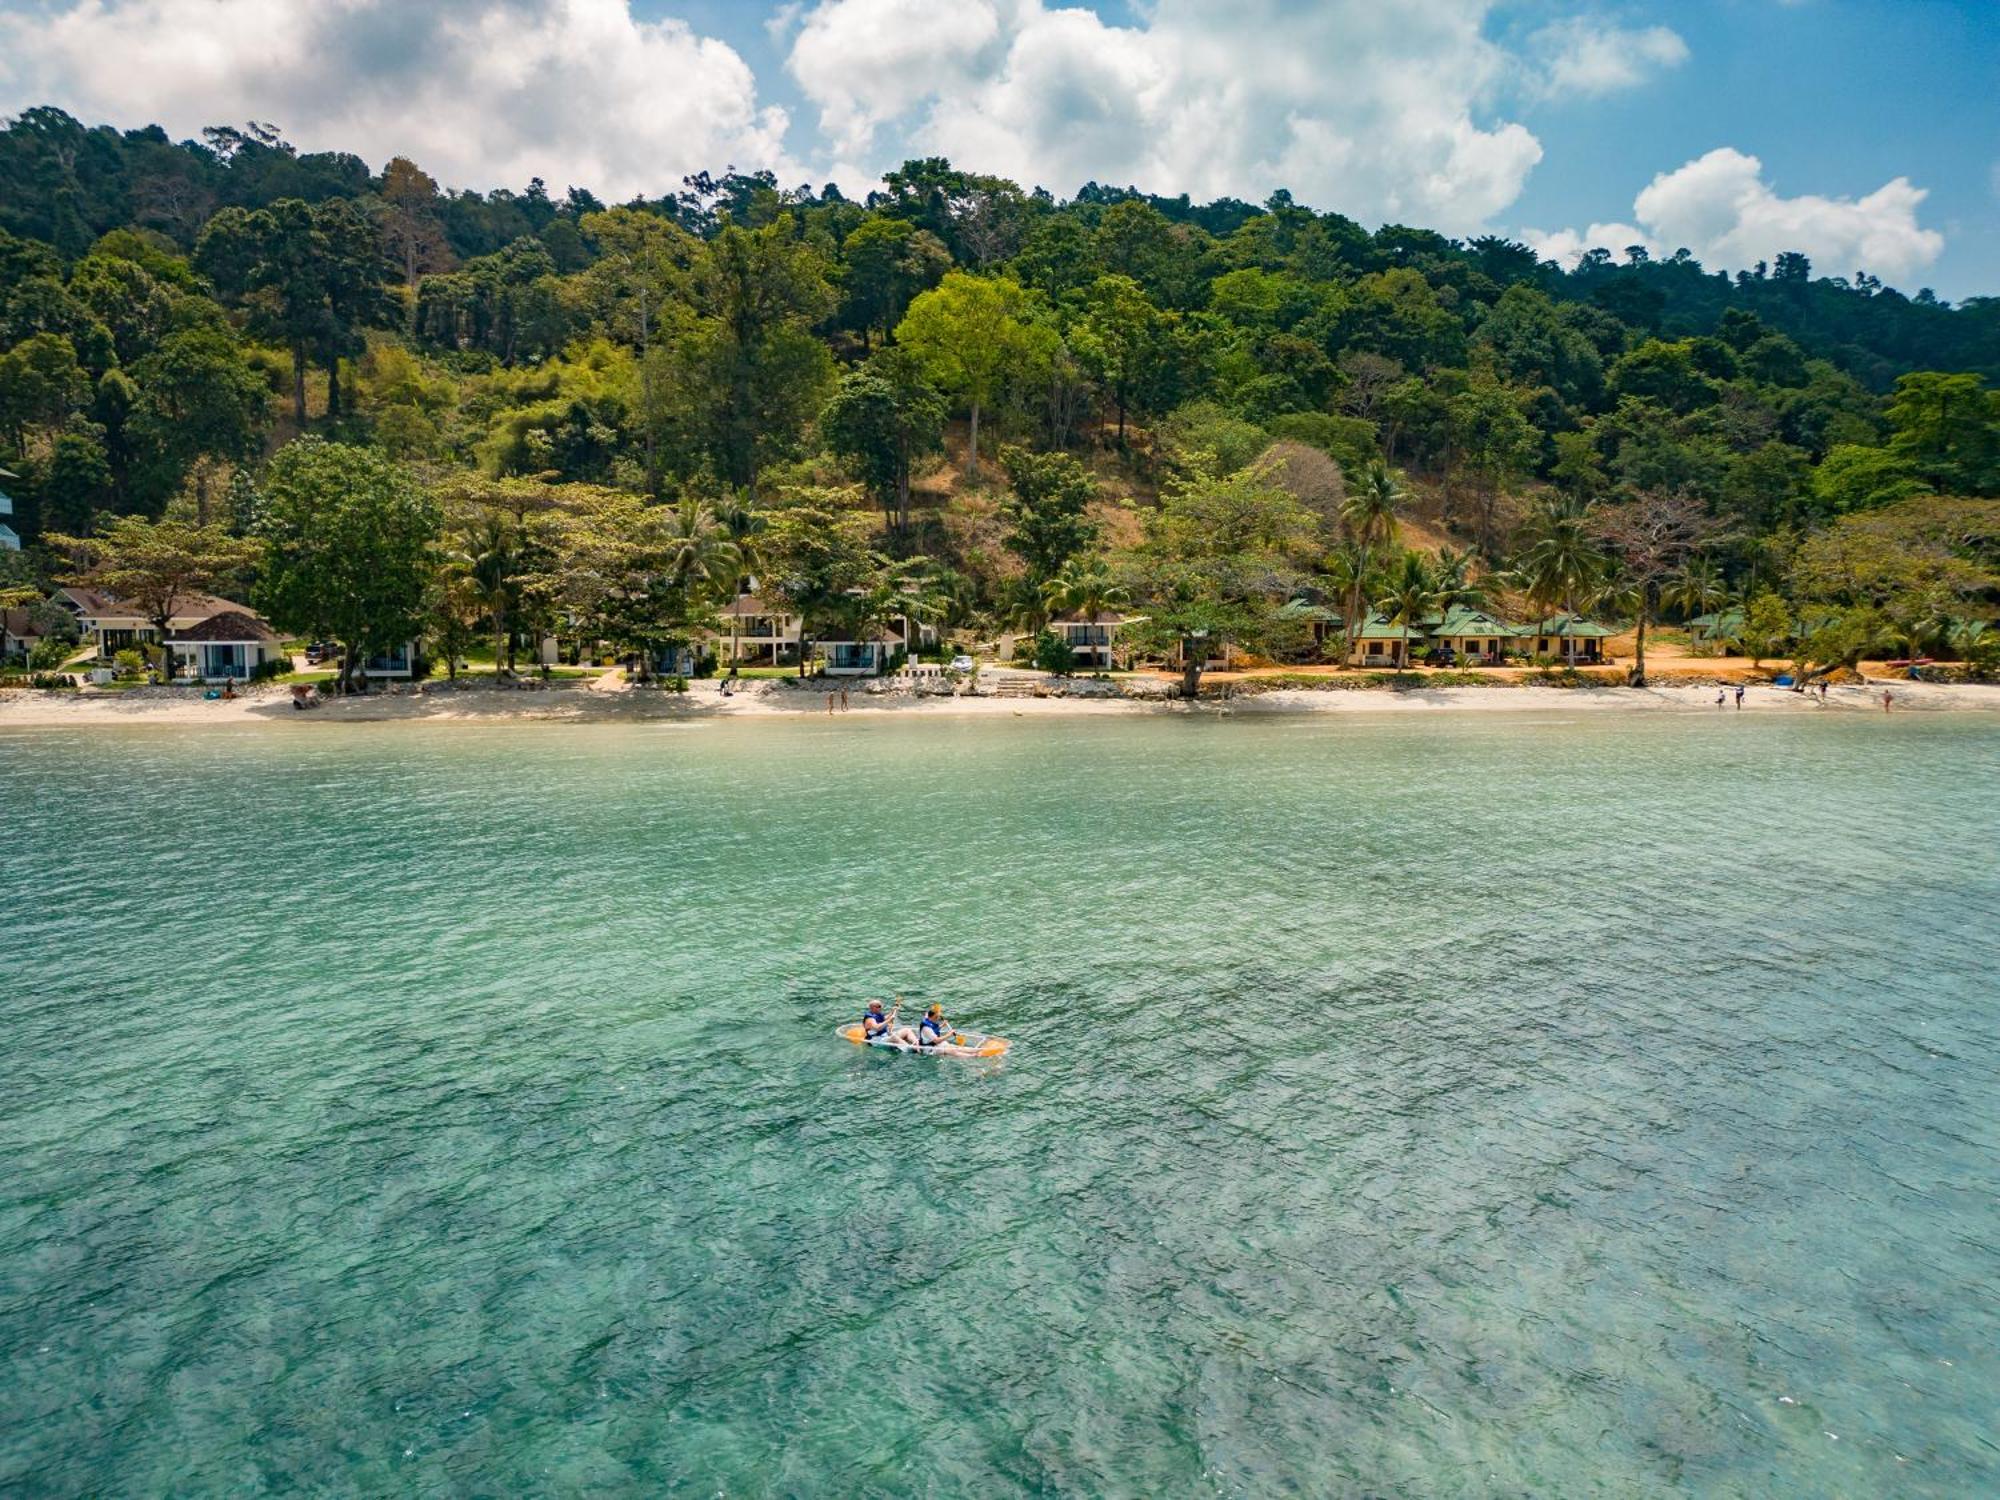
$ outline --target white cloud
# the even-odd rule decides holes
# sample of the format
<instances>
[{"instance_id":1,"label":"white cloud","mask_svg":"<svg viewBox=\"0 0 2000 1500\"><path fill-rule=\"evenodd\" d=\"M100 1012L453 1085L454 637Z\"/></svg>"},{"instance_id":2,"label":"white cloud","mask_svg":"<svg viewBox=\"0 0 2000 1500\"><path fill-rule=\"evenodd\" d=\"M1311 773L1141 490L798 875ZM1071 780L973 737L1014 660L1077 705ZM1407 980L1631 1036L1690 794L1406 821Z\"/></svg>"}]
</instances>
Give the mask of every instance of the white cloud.
<instances>
[{"instance_id":1,"label":"white cloud","mask_svg":"<svg viewBox=\"0 0 2000 1500\"><path fill-rule=\"evenodd\" d=\"M1510 71L1510 60L1481 31L1494 0L1159 0L1132 26L1109 25L1094 11L1023 0L820 0L798 34L787 64L840 149L880 172L895 151L934 153L1066 194L1089 179L1155 191L1259 199L1281 185L1313 203L1369 220L1399 219L1454 231L1473 231L1515 199L1542 146L1524 126L1491 118L1490 99Z\"/></svg>"},{"instance_id":2,"label":"white cloud","mask_svg":"<svg viewBox=\"0 0 2000 1500\"><path fill-rule=\"evenodd\" d=\"M932 95L964 87L981 55L996 44L1001 32L1001 16L992 0L844 0L837 4L820 4L807 15L789 56L788 67L808 97L818 105L830 148L839 153L866 152L877 128Z\"/></svg>"},{"instance_id":3,"label":"white cloud","mask_svg":"<svg viewBox=\"0 0 2000 1500\"><path fill-rule=\"evenodd\" d=\"M1811 195L1783 198L1766 183L1759 158L1722 147L1656 178L1634 200L1634 215L1643 232L1628 225L1593 225L1586 231L1522 231L1528 242L1548 257L1571 262L1586 249L1600 246L1620 254L1628 244L1644 243L1655 255L1686 247L1709 269L1740 269L1790 250L1805 253L1823 275L1850 275L1863 270L1894 282L1930 266L1944 250L1944 235L1919 225L1917 213L1928 194L1901 176L1859 199Z\"/></svg>"},{"instance_id":4,"label":"white cloud","mask_svg":"<svg viewBox=\"0 0 2000 1500\"><path fill-rule=\"evenodd\" d=\"M1577 16L1545 26L1530 39L1530 48L1544 70L1543 91L1553 95L1601 96L1640 84L1657 71L1677 67L1688 60L1690 52L1682 37L1668 27L1624 28L1591 17Z\"/></svg>"},{"instance_id":5,"label":"white cloud","mask_svg":"<svg viewBox=\"0 0 2000 1500\"><path fill-rule=\"evenodd\" d=\"M61 0L26 15L0 13L0 111L52 102L91 122L161 123L175 136L252 118L274 122L301 148L354 150L378 167L392 155L406 154L451 186L519 186L539 174L559 193L573 183L612 197L669 190L685 172L725 165L785 168L783 110L758 104L755 77L736 51L674 19L640 20L623 0Z\"/></svg>"}]
</instances>

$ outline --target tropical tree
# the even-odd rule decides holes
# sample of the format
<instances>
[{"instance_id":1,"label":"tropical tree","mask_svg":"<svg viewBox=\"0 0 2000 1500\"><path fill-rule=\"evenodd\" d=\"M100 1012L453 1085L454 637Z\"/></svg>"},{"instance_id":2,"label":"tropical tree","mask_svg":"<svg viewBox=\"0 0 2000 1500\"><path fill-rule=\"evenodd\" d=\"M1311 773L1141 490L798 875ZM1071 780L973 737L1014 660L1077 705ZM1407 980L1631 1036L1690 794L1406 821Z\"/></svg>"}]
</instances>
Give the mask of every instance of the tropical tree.
<instances>
[{"instance_id":1,"label":"tropical tree","mask_svg":"<svg viewBox=\"0 0 2000 1500\"><path fill-rule=\"evenodd\" d=\"M1661 586L1661 601L1678 609L1685 620L1690 620L1713 610L1729 598L1729 591L1718 569L1709 559L1695 557L1688 560Z\"/></svg>"},{"instance_id":2,"label":"tropical tree","mask_svg":"<svg viewBox=\"0 0 2000 1500\"><path fill-rule=\"evenodd\" d=\"M1965 664L1970 675L1980 680L1989 679L2000 666L2000 634L1989 620L1961 615L1950 622L1947 637L1953 649Z\"/></svg>"},{"instance_id":3,"label":"tropical tree","mask_svg":"<svg viewBox=\"0 0 2000 1500\"><path fill-rule=\"evenodd\" d=\"M857 596L875 581L876 559L869 547L865 519L852 510L843 492L806 490L789 495L783 507L773 512L763 540L765 594L801 619L800 676L804 676L812 645L829 626L852 617Z\"/></svg>"},{"instance_id":4,"label":"tropical tree","mask_svg":"<svg viewBox=\"0 0 2000 1500\"><path fill-rule=\"evenodd\" d=\"M258 451L268 422L270 391L263 377L248 365L232 338L215 328L196 328L172 336L132 367L140 395L131 415L130 438L145 457L143 466L159 499L170 497L190 475L193 479L197 522L208 522L213 464L241 462Z\"/></svg>"},{"instance_id":5,"label":"tropical tree","mask_svg":"<svg viewBox=\"0 0 2000 1500\"><path fill-rule=\"evenodd\" d=\"M388 317L387 269L375 228L352 202L333 198L315 205L290 197L253 211L234 206L219 211L202 230L195 252L196 265L224 292L240 299L249 312L252 331L283 344L291 352L294 420L303 427L307 417L305 382L309 360L318 353L329 372L327 417L340 415L339 358L355 349L359 328L381 323Z\"/></svg>"},{"instance_id":6,"label":"tropical tree","mask_svg":"<svg viewBox=\"0 0 2000 1500\"><path fill-rule=\"evenodd\" d=\"M1441 593L1438 577L1422 554L1412 550L1406 551L1386 575L1374 607L1393 625L1401 628L1402 664L1408 666L1410 658L1409 643L1413 628L1438 610Z\"/></svg>"},{"instance_id":7,"label":"tropical tree","mask_svg":"<svg viewBox=\"0 0 2000 1500\"><path fill-rule=\"evenodd\" d=\"M669 586L691 597L725 595L733 589L742 567L742 551L710 503L690 496L664 514L660 527L665 576Z\"/></svg>"},{"instance_id":8,"label":"tropical tree","mask_svg":"<svg viewBox=\"0 0 2000 1500\"><path fill-rule=\"evenodd\" d=\"M1637 614L1634 664L1629 678L1632 686L1646 685L1645 648L1649 623L1662 591L1701 549L1716 542L1722 529L1699 497L1686 491L1643 491L1627 502L1600 510L1592 522L1591 533L1609 549L1631 591Z\"/></svg>"},{"instance_id":9,"label":"tropical tree","mask_svg":"<svg viewBox=\"0 0 2000 1500\"><path fill-rule=\"evenodd\" d=\"M1443 613L1457 607L1479 608L1487 604L1487 591L1482 581L1474 576L1475 555L1471 550L1442 547L1434 559L1433 572L1438 594L1436 609Z\"/></svg>"},{"instance_id":10,"label":"tropical tree","mask_svg":"<svg viewBox=\"0 0 2000 1500\"><path fill-rule=\"evenodd\" d=\"M1011 526L1002 543L1026 564L1033 587L1056 575L1070 558L1095 546L1100 530L1088 511L1098 494L1098 483L1080 461L1063 453L1038 454L1019 447L1002 448L1000 458L1009 480L1010 492L1002 501L1002 511Z\"/></svg>"},{"instance_id":11,"label":"tropical tree","mask_svg":"<svg viewBox=\"0 0 2000 1500\"><path fill-rule=\"evenodd\" d=\"M1513 575L1528 595L1535 610L1544 615L1558 608L1574 613L1579 597L1590 591L1605 574L1609 562L1590 529L1593 505L1564 498L1553 498L1536 507L1523 530L1525 545L1516 560Z\"/></svg>"},{"instance_id":12,"label":"tropical tree","mask_svg":"<svg viewBox=\"0 0 2000 1500\"><path fill-rule=\"evenodd\" d=\"M413 640L422 629L437 562L435 550L441 519L437 505L402 466L367 448L305 437L276 454L266 475L259 531L266 544L265 564L256 598L277 626L298 634L334 640L341 645L340 691L346 692L364 660Z\"/></svg>"},{"instance_id":13,"label":"tropical tree","mask_svg":"<svg viewBox=\"0 0 2000 1500\"><path fill-rule=\"evenodd\" d=\"M1124 608L1131 600L1131 590L1117 579L1104 557L1071 557L1056 575L1041 586L1043 599L1051 612L1069 612L1093 622Z\"/></svg>"},{"instance_id":14,"label":"tropical tree","mask_svg":"<svg viewBox=\"0 0 2000 1500\"><path fill-rule=\"evenodd\" d=\"M1736 638L1740 648L1753 659L1753 667L1760 667L1763 659L1779 651L1793 636L1793 622L1783 597L1766 589L1754 596L1745 607L1743 621Z\"/></svg>"},{"instance_id":15,"label":"tropical tree","mask_svg":"<svg viewBox=\"0 0 2000 1500\"><path fill-rule=\"evenodd\" d=\"M1386 463L1370 463L1340 505L1339 518L1349 549L1347 557L1335 565L1346 585L1345 649L1342 662L1351 661L1360 626L1364 592L1385 548L1397 537L1399 511L1407 497Z\"/></svg>"},{"instance_id":16,"label":"tropical tree","mask_svg":"<svg viewBox=\"0 0 2000 1500\"><path fill-rule=\"evenodd\" d=\"M896 331L896 341L913 355L933 385L966 405L970 414L965 474L977 474L981 414L998 398L1008 383L1053 354L1057 340L1052 332L1029 319L1026 294L1012 279L951 272L936 286L914 299Z\"/></svg>"},{"instance_id":17,"label":"tropical tree","mask_svg":"<svg viewBox=\"0 0 2000 1500\"><path fill-rule=\"evenodd\" d=\"M446 562L464 581L483 608L493 632L496 674L505 677L513 672L514 658L510 612L518 594L518 583L524 571L520 521L503 511L485 510L465 519L450 538Z\"/></svg>"},{"instance_id":18,"label":"tropical tree","mask_svg":"<svg viewBox=\"0 0 2000 1500\"><path fill-rule=\"evenodd\" d=\"M850 462L851 470L876 499L891 530L903 532L909 527L911 486L915 466L922 457L941 449L946 403L902 351L886 351L863 368L844 375L820 418L821 433L831 451Z\"/></svg>"}]
</instances>

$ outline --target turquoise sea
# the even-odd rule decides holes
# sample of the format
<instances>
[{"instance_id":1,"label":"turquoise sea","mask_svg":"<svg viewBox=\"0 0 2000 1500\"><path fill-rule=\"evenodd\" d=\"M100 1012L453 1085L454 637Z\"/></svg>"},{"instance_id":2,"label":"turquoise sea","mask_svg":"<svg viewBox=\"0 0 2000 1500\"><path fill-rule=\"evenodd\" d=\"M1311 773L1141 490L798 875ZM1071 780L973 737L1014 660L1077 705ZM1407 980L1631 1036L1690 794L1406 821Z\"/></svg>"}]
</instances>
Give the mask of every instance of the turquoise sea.
<instances>
[{"instance_id":1,"label":"turquoise sea","mask_svg":"<svg viewBox=\"0 0 2000 1500\"><path fill-rule=\"evenodd\" d=\"M279 724L254 729L7 732L0 741L0 1494L35 1495L1343 1496L1970 1496L2000 1489L2000 726L1982 715L1732 714L958 721L900 716L608 727ZM999 1065L860 1051L832 1035L869 995L899 993L1017 1042Z\"/></svg>"}]
</instances>

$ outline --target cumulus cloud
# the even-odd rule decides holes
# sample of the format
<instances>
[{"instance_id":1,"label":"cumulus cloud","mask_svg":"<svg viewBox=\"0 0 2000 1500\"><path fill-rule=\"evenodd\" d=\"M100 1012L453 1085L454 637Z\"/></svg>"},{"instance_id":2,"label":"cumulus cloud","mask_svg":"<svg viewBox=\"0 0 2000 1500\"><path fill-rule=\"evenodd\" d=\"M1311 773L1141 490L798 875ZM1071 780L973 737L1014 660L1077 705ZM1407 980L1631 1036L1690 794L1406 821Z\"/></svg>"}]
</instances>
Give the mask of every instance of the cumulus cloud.
<instances>
[{"instance_id":1,"label":"cumulus cloud","mask_svg":"<svg viewBox=\"0 0 2000 1500\"><path fill-rule=\"evenodd\" d=\"M933 152L1064 193L1091 179L1157 191L1260 199L1276 186L1364 219L1400 219L1469 232L1514 201L1542 146L1524 126L1492 117L1491 101L1513 64L1482 32L1492 0L1159 0L1130 25L1108 24L1096 11L1023 0L823 0L805 17L786 65L841 149L880 173L889 151Z\"/></svg>"},{"instance_id":2,"label":"cumulus cloud","mask_svg":"<svg viewBox=\"0 0 2000 1500\"><path fill-rule=\"evenodd\" d=\"M1638 85L1657 72L1682 65L1690 56L1686 42L1668 27L1624 28L1593 17L1577 16L1543 27L1530 40L1530 48L1542 67L1542 91L1552 95L1601 96Z\"/></svg>"},{"instance_id":3,"label":"cumulus cloud","mask_svg":"<svg viewBox=\"0 0 2000 1500\"><path fill-rule=\"evenodd\" d=\"M0 14L0 111L51 102L93 122L160 123L177 136L251 118L275 122L302 149L353 149L379 167L390 155L406 154L450 185L484 188L545 178L558 193L570 183L619 197L672 189L685 172L724 165L784 168L785 112L758 103L755 77L738 52L674 19L642 20L622 0L96 0L57 0L28 14Z\"/></svg>"},{"instance_id":4,"label":"cumulus cloud","mask_svg":"<svg viewBox=\"0 0 2000 1500\"><path fill-rule=\"evenodd\" d=\"M1864 270L1891 281L1907 278L1933 263L1944 249L1944 236L1917 221L1928 192L1900 176L1861 198L1782 197L1765 180L1759 158L1723 147L1656 177L1634 200L1637 225L1594 224L1587 230L1523 231L1524 238L1546 257L1572 264L1587 249L1602 247L1616 253L1640 243L1655 255L1686 247L1710 269L1740 269L1790 250L1804 252L1825 274L1842 275Z\"/></svg>"}]
</instances>

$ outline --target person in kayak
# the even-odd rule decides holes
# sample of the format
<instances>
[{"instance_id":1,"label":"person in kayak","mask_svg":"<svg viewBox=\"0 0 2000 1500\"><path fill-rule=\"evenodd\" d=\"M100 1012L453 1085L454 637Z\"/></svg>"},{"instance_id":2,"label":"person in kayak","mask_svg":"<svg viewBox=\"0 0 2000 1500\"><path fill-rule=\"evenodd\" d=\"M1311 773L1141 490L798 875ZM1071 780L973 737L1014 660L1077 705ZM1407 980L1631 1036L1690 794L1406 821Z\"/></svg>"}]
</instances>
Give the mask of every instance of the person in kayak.
<instances>
[{"instance_id":1,"label":"person in kayak","mask_svg":"<svg viewBox=\"0 0 2000 1500\"><path fill-rule=\"evenodd\" d=\"M975 1056L975 1052L954 1042L954 1028L944 1016L940 1004L933 1003L928 1009L918 1029L919 1046L924 1050L957 1056Z\"/></svg>"},{"instance_id":2,"label":"person in kayak","mask_svg":"<svg viewBox=\"0 0 2000 1500\"><path fill-rule=\"evenodd\" d=\"M863 1040L867 1042L884 1039L892 1043L909 1046L920 1046L918 1034L907 1026L898 1028L895 1024L896 1009L885 1014L880 998L870 1000L862 1021Z\"/></svg>"}]
</instances>

